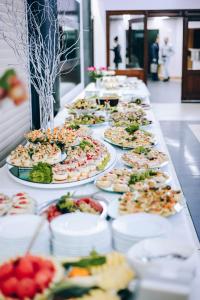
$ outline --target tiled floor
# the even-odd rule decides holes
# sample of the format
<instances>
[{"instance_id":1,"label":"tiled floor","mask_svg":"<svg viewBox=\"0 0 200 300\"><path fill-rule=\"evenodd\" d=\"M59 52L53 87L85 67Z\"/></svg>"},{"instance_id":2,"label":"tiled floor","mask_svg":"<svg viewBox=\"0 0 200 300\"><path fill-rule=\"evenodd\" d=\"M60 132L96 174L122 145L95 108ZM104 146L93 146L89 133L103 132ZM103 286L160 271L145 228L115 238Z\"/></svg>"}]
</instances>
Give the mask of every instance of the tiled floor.
<instances>
[{"instance_id":1,"label":"tiled floor","mask_svg":"<svg viewBox=\"0 0 200 300\"><path fill-rule=\"evenodd\" d=\"M158 82L152 81L149 80L147 84L148 84L148 87L151 93L151 98L153 103L180 103L181 101L181 81L171 81L167 82L159 81Z\"/></svg>"},{"instance_id":2,"label":"tiled floor","mask_svg":"<svg viewBox=\"0 0 200 300\"><path fill-rule=\"evenodd\" d=\"M181 104L180 93L180 84L176 82L174 83L171 82L166 84L162 82L155 83L150 82L149 87L151 95L151 100L154 112L157 118L160 122L162 131L177 173L178 178L182 187L194 225L196 229L199 240L200 240L200 104Z\"/></svg>"},{"instance_id":3,"label":"tiled floor","mask_svg":"<svg viewBox=\"0 0 200 300\"><path fill-rule=\"evenodd\" d=\"M195 120L200 121L200 102L199 104L191 103L193 104L173 103L163 103L165 104L157 103L152 103L152 105L154 109L154 111L157 116L159 120L164 120L173 121L180 120L191 121Z\"/></svg>"},{"instance_id":4,"label":"tiled floor","mask_svg":"<svg viewBox=\"0 0 200 300\"><path fill-rule=\"evenodd\" d=\"M189 210L193 220L194 225L196 229L199 240L200 240L200 145L199 141L196 137L191 130L189 126L192 125L189 121L161 121L160 124L173 162L176 170L177 175L179 180L188 205ZM194 126L200 126L200 122Z\"/></svg>"}]
</instances>

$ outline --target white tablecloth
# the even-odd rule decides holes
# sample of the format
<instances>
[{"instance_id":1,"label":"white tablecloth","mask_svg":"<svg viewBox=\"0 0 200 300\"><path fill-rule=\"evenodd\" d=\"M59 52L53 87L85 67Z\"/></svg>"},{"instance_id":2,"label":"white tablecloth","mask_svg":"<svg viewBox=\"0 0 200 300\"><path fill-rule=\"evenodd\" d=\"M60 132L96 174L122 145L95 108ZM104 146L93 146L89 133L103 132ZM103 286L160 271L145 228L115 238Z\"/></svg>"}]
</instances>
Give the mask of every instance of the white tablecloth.
<instances>
[{"instance_id":1,"label":"white tablecloth","mask_svg":"<svg viewBox=\"0 0 200 300\"><path fill-rule=\"evenodd\" d=\"M30 187L24 186L14 181L8 174L7 167L5 166L0 169L0 191L6 194L11 195L17 192L24 191L30 194L34 198L41 204L44 201L52 199L55 199L71 190L76 190L77 194L82 195L99 191L108 201L112 201L112 199L116 199L119 195L103 192L96 188L93 183L91 183L74 188L68 189L49 190L37 189ZM169 218L169 220L173 226L174 229L172 233L173 237L182 239L195 247L198 253L199 243L185 202L184 203L184 209L179 213ZM165 144L160 128L159 124L155 118L153 112L149 111L148 113L150 118L153 120L153 124L148 128L156 135L158 142L157 147L169 155L168 151ZM181 188L180 187L171 159L169 165L164 168L172 177L172 185L177 188ZM55 125L59 125L63 123L65 118L67 114L67 110L63 109L58 115L55 120ZM93 130L95 138L103 138L103 133L106 127L102 125L98 127ZM194 282L194 288L192 291L190 299L195 300L199 299L198 296L198 282ZM124 165L120 162L120 157L123 151L118 148L116 148L118 158L116 164L117 168ZM78 96L83 96L83 94Z\"/></svg>"},{"instance_id":2,"label":"white tablecloth","mask_svg":"<svg viewBox=\"0 0 200 300\"><path fill-rule=\"evenodd\" d=\"M118 89L106 89L102 88L100 89L96 88L96 87L95 83L91 83L86 87L85 92L87 96L94 94L102 95L107 94L117 94L121 96L126 96L131 95L134 97L141 97L145 99L147 99L150 95L149 91L147 88L147 87L143 81L139 80L137 81L137 85L135 88L131 88L127 87Z\"/></svg>"}]
</instances>

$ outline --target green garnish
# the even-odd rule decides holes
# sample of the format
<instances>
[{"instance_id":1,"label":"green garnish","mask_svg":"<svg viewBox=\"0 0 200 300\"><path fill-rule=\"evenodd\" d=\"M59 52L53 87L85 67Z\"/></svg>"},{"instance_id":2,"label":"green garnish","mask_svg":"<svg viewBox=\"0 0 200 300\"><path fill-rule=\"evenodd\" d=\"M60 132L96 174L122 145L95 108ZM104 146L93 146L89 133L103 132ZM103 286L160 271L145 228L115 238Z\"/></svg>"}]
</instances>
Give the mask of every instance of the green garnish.
<instances>
[{"instance_id":1,"label":"green garnish","mask_svg":"<svg viewBox=\"0 0 200 300\"><path fill-rule=\"evenodd\" d=\"M81 297L89 293L89 291L96 287L90 286L90 287L78 285L73 284L66 281L62 281L58 283L52 288L51 293L52 299L72 299Z\"/></svg>"},{"instance_id":2,"label":"green garnish","mask_svg":"<svg viewBox=\"0 0 200 300\"><path fill-rule=\"evenodd\" d=\"M86 146L90 147L94 147L93 146L89 141L83 140L82 140L79 145L79 147L83 150L85 150Z\"/></svg>"},{"instance_id":3,"label":"green garnish","mask_svg":"<svg viewBox=\"0 0 200 300\"><path fill-rule=\"evenodd\" d=\"M68 269L69 267L73 266L85 268L89 268L89 267L102 265L106 263L106 257L98 254L96 251L92 251L90 255L90 256L83 258L78 261L72 262L64 262L63 264L64 268Z\"/></svg>"},{"instance_id":4,"label":"green garnish","mask_svg":"<svg viewBox=\"0 0 200 300\"><path fill-rule=\"evenodd\" d=\"M146 179L156 175L157 173L157 171L151 170L147 170L147 171L140 173L135 173L131 174L130 179L128 183L130 185L137 183L135 182L144 181Z\"/></svg>"},{"instance_id":5,"label":"green garnish","mask_svg":"<svg viewBox=\"0 0 200 300\"><path fill-rule=\"evenodd\" d=\"M104 170L110 159L110 155L108 154L97 167L98 171L100 171Z\"/></svg>"},{"instance_id":6,"label":"green garnish","mask_svg":"<svg viewBox=\"0 0 200 300\"><path fill-rule=\"evenodd\" d=\"M34 153L34 152L33 148L29 148L28 153L29 157L32 158L32 157Z\"/></svg>"},{"instance_id":7,"label":"green garnish","mask_svg":"<svg viewBox=\"0 0 200 300\"><path fill-rule=\"evenodd\" d=\"M50 164L46 163L39 162L38 164L34 166L32 170L31 170L29 174L29 178L32 182L43 183L51 183L53 178L52 166Z\"/></svg>"},{"instance_id":8,"label":"green garnish","mask_svg":"<svg viewBox=\"0 0 200 300\"><path fill-rule=\"evenodd\" d=\"M135 148L134 151L134 152L138 154L142 154L147 155L151 150L152 149L141 146L139 146Z\"/></svg>"},{"instance_id":9,"label":"green garnish","mask_svg":"<svg viewBox=\"0 0 200 300\"><path fill-rule=\"evenodd\" d=\"M81 127L77 124L73 124L73 123L69 125L70 128L76 130L77 130Z\"/></svg>"},{"instance_id":10,"label":"green garnish","mask_svg":"<svg viewBox=\"0 0 200 300\"><path fill-rule=\"evenodd\" d=\"M130 134L134 134L136 130L137 131L139 128L139 124L135 123L126 128L124 129Z\"/></svg>"},{"instance_id":11,"label":"green garnish","mask_svg":"<svg viewBox=\"0 0 200 300\"><path fill-rule=\"evenodd\" d=\"M61 142L63 141L58 141L57 139L56 143L57 147L63 152L65 149L65 143Z\"/></svg>"},{"instance_id":12,"label":"green garnish","mask_svg":"<svg viewBox=\"0 0 200 300\"><path fill-rule=\"evenodd\" d=\"M63 213L68 213L75 212L77 208L75 203L71 198L71 196L69 192L67 195L62 196L56 205L57 209L62 213L65 214Z\"/></svg>"},{"instance_id":13,"label":"green garnish","mask_svg":"<svg viewBox=\"0 0 200 300\"><path fill-rule=\"evenodd\" d=\"M135 101L135 103L139 105L140 104L142 103L142 100L139 98L138 97Z\"/></svg>"}]
</instances>

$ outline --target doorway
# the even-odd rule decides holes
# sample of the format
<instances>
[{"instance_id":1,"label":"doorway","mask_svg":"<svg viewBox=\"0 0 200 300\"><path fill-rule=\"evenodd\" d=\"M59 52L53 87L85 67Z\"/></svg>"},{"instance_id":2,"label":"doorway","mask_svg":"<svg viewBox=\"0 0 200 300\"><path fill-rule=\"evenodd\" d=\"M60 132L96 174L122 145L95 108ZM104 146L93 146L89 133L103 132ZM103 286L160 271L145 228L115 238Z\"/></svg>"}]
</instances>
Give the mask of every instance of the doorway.
<instances>
[{"instance_id":1,"label":"doorway","mask_svg":"<svg viewBox=\"0 0 200 300\"><path fill-rule=\"evenodd\" d=\"M170 103L181 103L181 93L182 71L182 60L183 54L182 50L183 38L183 18L175 16L160 15L158 16L151 16L147 18L147 30L148 52L148 79L147 83L151 94L151 102Z\"/></svg>"},{"instance_id":2,"label":"doorway","mask_svg":"<svg viewBox=\"0 0 200 300\"><path fill-rule=\"evenodd\" d=\"M182 33L177 35L177 31L170 25L171 35L170 39L173 46L175 46L175 50L170 60L168 68L170 80L165 82L166 84L159 101L172 102L175 100L179 102L200 102L200 47L198 43L200 39L200 10L136 10L138 11L129 10L106 11L106 50L107 67L112 69L113 55L111 48L113 45L113 39L112 34L121 36L119 39L124 48L124 59L115 74L120 75L135 76L147 82L149 77L151 64L149 61L150 45L156 34L156 30L160 31L158 27L149 28L149 20L153 18L160 22L177 23L181 26L175 26ZM164 65L160 59L158 70L161 81L164 75ZM167 84L174 87L170 90L173 97L173 100L170 95L166 90ZM162 32L168 27L163 25ZM164 98L167 94L168 99L165 101ZM163 36L159 38L163 41ZM118 26L115 26L117 20Z\"/></svg>"},{"instance_id":3,"label":"doorway","mask_svg":"<svg viewBox=\"0 0 200 300\"><path fill-rule=\"evenodd\" d=\"M183 51L183 71L182 92L182 96L183 102L200 102L200 44L200 11L196 12L190 13L184 18L184 28Z\"/></svg>"}]
</instances>

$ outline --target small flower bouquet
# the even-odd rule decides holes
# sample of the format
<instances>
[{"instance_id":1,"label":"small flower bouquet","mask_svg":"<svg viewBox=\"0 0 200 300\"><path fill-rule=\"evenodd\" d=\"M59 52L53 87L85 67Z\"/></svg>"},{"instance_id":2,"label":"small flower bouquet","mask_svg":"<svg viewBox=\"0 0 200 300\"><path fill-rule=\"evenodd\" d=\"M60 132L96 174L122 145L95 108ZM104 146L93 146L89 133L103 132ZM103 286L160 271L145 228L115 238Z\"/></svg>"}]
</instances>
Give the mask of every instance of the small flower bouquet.
<instances>
[{"instance_id":1,"label":"small flower bouquet","mask_svg":"<svg viewBox=\"0 0 200 300\"><path fill-rule=\"evenodd\" d=\"M91 66L87 68L87 72L88 71L90 77L91 77L93 81L95 81L99 78L100 79L104 76L106 71L107 71L107 68L105 67L100 67L99 69L95 68L97 67Z\"/></svg>"}]
</instances>

